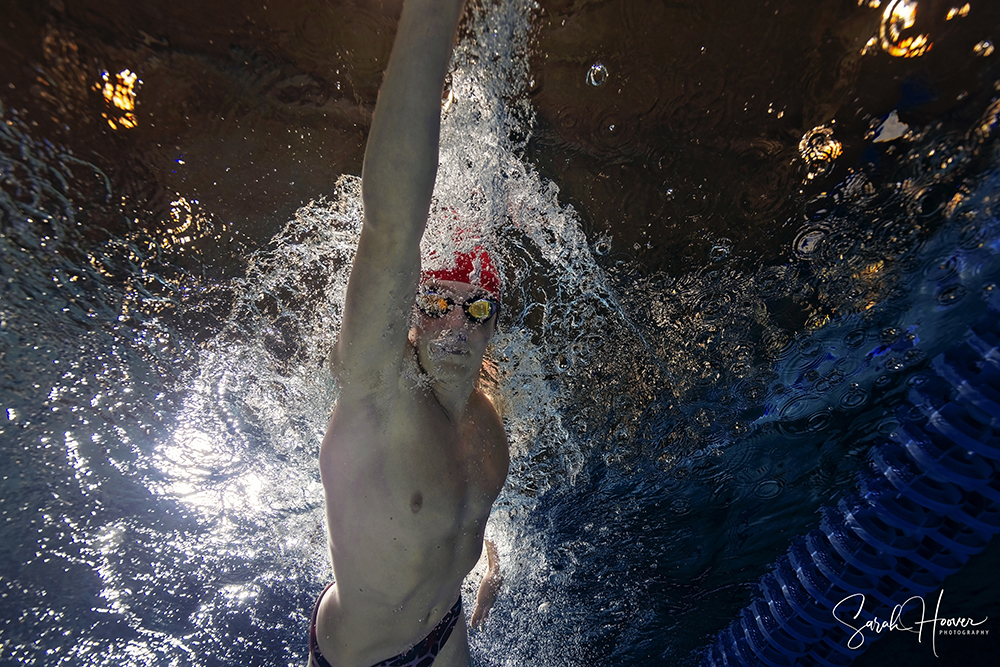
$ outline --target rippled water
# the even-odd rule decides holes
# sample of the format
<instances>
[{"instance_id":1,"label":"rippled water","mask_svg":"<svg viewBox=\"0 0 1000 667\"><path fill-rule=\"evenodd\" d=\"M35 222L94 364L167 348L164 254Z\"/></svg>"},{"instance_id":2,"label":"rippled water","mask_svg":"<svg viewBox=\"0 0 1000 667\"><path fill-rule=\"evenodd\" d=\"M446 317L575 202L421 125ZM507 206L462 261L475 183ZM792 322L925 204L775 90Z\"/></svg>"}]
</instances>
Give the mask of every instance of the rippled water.
<instances>
[{"instance_id":1,"label":"rippled water","mask_svg":"<svg viewBox=\"0 0 1000 667\"><path fill-rule=\"evenodd\" d=\"M895 425L893 409L927 362L995 303L1000 263L997 70L976 30L923 32L898 17L914 1L847 9L821 4L800 39L822 41L825 29L862 36L843 68L869 59L876 74L926 33L939 51L970 41L957 63L982 87L944 110L901 112L904 131L885 120L822 117L843 90L815 85L772 108L742 92L754 84L768 91L768 76L736 81L727 39L708 44L703 87L688 95L685 70L662 74L649 56L630 65L595 32L592 52L563 57L553 40L610 12L643 49L665 10L676 26L710 24L732 37L742 21L702 4L665 8L590 2L565 8L517 1L477 9L456 55L443 129L441 168L425 256L451 241L450 227L474 221L499 258L508 287L489 378L512 442L511 475L488 525L505 573L504 589L485 628L470 640L478 665L693 664L697 651L752 595L751 586L789 539L816 525L816 507L850 490L869 442ZM316 127L306 124L276 163L234 148L230 125L210 126L197 141L227 145L212 159L162 146L137 156L116 143L117 172L97 166L101 155L72 152L29 113L5 107L0 118L2 345L0 515L0 660L14 664L304 664L307 612L329 575L316 454L337 389L324 364L339 327L340 305L361 217L357 177L332 175L326 187L302 174L316 199L275 223L289 189L268 179L241 204L215 204L202 174L223 181L232 170L290 173ZM97 87L75 99L73 50L54 28L47 46L61 65L44 71L67 105L91 103L127 132L129 94L166 97L162 82L128 92L142 76L90 73ZM254 99L289 99L312 112L364 118L337 93L294 71L270 78L266 67L236 48ZM387 40L357 44L346 27L339 35L348 65L330 75L365 101ZM335 62L319 45L335 14L246 32L272 45L292 42L309 62ZM998 599L979 568L973 581L955 583L963 614L989 608ZM729 134L758 121L730 122L741 94L758 107L761 131L751 142ZM722 179L741 173L732 191L705 188L696 175L722 163ZM189 67L204 57L174 43L173 65ZM639 163L668 166L666 176L628 176ZM370 30L389 24L375 10L356 19ZM668 49L696 43L698 33L680 30ZM273 134L281 123L263 113L254 129ZM763 64L772 71L795 51L787 46ZM159 151L171 158L176 174L157 173ZM560 103L562 74L580 89ZM771 13L761 2L747 13L761 22ZM471 604L478 571L464 591Z\"/></svg>"}]
</instances>

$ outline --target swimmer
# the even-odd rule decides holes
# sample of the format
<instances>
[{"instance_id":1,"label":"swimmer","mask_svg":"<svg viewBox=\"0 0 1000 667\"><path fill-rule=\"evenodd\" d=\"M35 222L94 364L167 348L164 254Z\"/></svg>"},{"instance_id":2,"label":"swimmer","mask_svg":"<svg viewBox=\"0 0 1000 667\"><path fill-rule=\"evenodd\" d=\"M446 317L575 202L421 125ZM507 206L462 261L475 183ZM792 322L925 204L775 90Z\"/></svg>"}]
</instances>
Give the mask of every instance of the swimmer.
<instances>
[{"instance_id":1,"label":"swimmer","mask_svg":"<svg viewBox=\"0 0 1000 667\"><path fill-rule=\"evenodd\" d=\"M481 556L488 516L509 472L509 449L502 423L491 402L477 387L485 350L496 328L501 285L494 263L482 247L456 255L452 267L422 273L419 246L427 220L437 168L442 90L463 0L405 0L395 42L379 94L361 173L364 222L347 289L341 332L332 360L341 390L319 454L334 580L316 601L310 631L310 667L358 667L411 665L453 667L469 665L468 631L460 595L461 584ZM473 617L480 623L500 584L494 547L490 544L490 570L484 578Z\"/></svg>"}]
</instances>

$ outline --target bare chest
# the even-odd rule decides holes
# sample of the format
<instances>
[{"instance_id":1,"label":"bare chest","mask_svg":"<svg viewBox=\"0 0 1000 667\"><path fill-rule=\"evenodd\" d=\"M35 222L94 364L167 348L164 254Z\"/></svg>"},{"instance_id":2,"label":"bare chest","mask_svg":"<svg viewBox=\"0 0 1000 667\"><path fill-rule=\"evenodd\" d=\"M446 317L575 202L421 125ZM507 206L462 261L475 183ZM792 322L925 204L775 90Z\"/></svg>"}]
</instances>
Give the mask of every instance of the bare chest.
<instances>
[{"instance_id":1,"label":"bare chest","mask_svg":"<svg viewBox=\"0 0 1000 667\"><path fill-rule=\"evenodd\" d=\"M340 535L350 544L370 544L372 548L394 548L453 551L466 541L480 539L491 507L506 478L508 462L506 437L496 414L489 405L473 404L463 420L455 424L424 396L387 406L346 401L338 406L323 445L321 466L327 497L329 526L334 540Z\"/></svg>"}]
</instances>

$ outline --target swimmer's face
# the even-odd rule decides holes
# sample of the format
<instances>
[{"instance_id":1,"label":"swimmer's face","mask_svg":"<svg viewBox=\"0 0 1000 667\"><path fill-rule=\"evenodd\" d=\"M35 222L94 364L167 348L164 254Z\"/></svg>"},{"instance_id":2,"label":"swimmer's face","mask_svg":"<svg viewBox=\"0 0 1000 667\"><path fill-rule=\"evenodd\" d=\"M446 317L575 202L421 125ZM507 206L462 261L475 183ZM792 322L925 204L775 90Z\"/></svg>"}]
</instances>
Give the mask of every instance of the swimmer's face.
<instances>
[{"instance_id":1,"label":"swimmer's face","mask_svg":"<svg viewBox=\"0 0 1000 667\"><path fill-rule=\"evenodd\" d=\"M479 372L486 348L496 329L498 303L496 299L481 288L466 283L443 280L435 280L421 284L418 294L418 302L414 310L414 324L409 333L409 339L416 349L421 366L432 378L442 373L468 375L474 379Z\"/></svg>"}]
</instances>

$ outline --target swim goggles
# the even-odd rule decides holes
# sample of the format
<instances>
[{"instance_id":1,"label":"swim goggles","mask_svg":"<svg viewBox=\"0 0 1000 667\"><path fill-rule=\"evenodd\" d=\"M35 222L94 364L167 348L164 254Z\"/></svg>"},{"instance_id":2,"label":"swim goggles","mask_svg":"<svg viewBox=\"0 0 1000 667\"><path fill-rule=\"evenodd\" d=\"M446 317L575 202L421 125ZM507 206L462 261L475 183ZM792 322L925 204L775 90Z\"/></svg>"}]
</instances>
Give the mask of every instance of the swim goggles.
<instances>
[{"instance_id":1,"label":"swim goggles","mask_svg":"<svg viewBox=\"0 0 1000 667\"><path fill-rule=\"evenodd\" d=\"M456 306L455 302L449 297L442 295L429 288L417 295L416 304L420 311L429 317L438 318L447 314ZM499 303L485 295L480 294L471 297L461 305L466 316L473 324L481 324L486 322L499 311Z\"/></svg>"}]
</instances>

